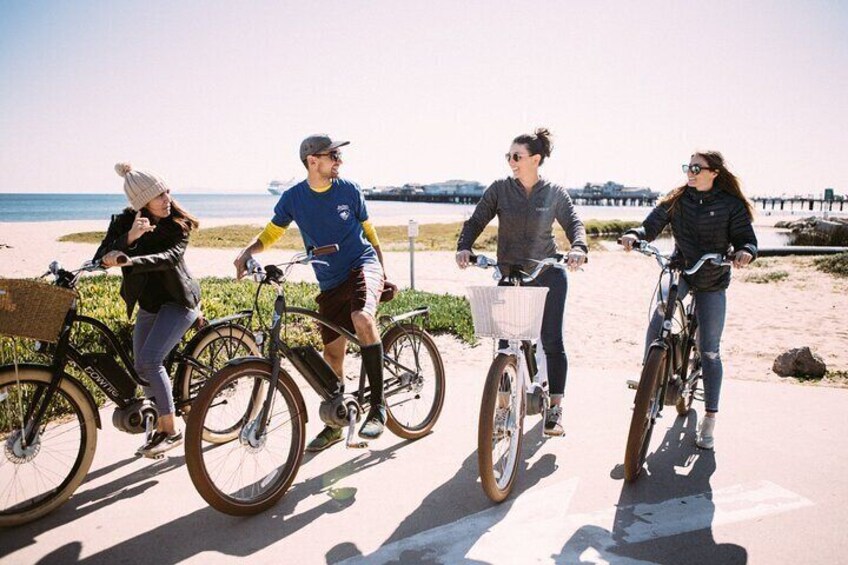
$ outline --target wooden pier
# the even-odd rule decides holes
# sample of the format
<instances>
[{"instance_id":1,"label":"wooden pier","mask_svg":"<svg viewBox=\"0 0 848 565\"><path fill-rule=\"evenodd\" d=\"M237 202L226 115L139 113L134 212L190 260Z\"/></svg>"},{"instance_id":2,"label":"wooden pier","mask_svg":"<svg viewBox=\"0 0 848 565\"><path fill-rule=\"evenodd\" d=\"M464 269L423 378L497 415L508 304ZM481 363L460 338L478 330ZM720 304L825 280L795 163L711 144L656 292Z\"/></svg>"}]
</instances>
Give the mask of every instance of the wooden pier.
<instances>
[{"instance_id":1,"label":"wooden pier","mask_svg":"<svg viewBox=\"0 0 848 565\"><path fill-rule=\"evenodd\" d=\"M440 203L469 204L476 204L480 200L482 195L433 194L413 193L400 193L372 192L364 194L365 200L405 202Z\"/></svg>"},{"instance_id":2,"label":"wooden pier","mask_svg":"<svg viewBox=\"0 0 848 565\"><path fill-rule=\"evenodd\" d=\"M407 202L439 203L476 204L481 199L481 195L434 194L370 192L365 194L365 200ZM634 197L572 196L572 200L575 205L602 206L654 206L657 201L657 197Z\"/></svg>"},{"instance_id":3,"label":"wooden pier","mask_svg":"<svg viewBox=\"0 0 848 565\"><path fill-rule=\"evenodd\" d=\"M754 197L753 200L755 207L763 210L776 210L794 212L796 209L801 212L810 211L837 211L841 212L845 210L846 199L830 199L807 197Z\"/></svg>"}]
</instances>

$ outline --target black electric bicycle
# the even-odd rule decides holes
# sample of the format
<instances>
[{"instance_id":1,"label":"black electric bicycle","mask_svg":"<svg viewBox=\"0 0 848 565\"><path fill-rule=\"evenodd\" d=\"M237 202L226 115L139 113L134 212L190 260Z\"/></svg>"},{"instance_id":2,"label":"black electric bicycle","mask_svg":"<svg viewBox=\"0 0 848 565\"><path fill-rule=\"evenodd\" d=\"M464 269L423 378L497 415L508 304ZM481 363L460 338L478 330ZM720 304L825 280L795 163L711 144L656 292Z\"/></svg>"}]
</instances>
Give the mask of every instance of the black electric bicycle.
<instances>
[{"instance_id":1,"label":"black electric bicycle","mask_svg":"<svg viewBox=\"0 0 848 565\"><path fill-rule=\"evenodd\" d=\"M696 338L698 326L695 314L695 295L685 305L679 297L678 288L681 274L693 275L707 262L722 266L733 265L725 256L717 253L705 254L689 269L684 269L682 265L642 239L634 243L633 249L645 255L655 258L661 269L656 300L663 309L663 320L659 334L649 347L638 383L628 383L636 392L626 448L624 465L626 482L634 482L640 474L647 456L653 429L664 405L674 405L679 416L688 414L694 399L703 400L702 390L698 388L702 374L701 359Z\"/></svg>"},{"instance_id":2,"label":"black electric bicycle","mask_svg":"<svg viewBox=\"0 0 848 565\"><path fill-rule=\"evenodd\" d=\"M281 361L288 361L321 398L319 417L326 424L347 429L346 446L366 447L366 443L354 440L355 426L372 402L363 367L360 371L358 390L353 394L342 392L339 378L313 347L293 345L287 334L289 316L303 316L334 330L356 346L360 345L355 336L312 310L287 306L284 283L293 266L324 262L316 258L337 251L338 245L330 245L295 255L290 262L262 267L252 261L248 266L259 286L256 292L256 310L262 285L272 285L276 292L267 356L238 359L230 362L209 381L194 403L186 432L186 461L192 481L200 494L215 510L234 515L254 514L269 508L282 498L294 480L303 456L307 415L303 396ZM441 412L445 393L444 366L436 344L422 326L430 309L423 307L396 316L380 318L384 351L384 399L387 406L387 428L404 439L417 439L429 434ZM220 445L205 445L201 429L230 424L235 419L239 420L237 437Z\"/></svg>"},{"instance_id":3,"label":"black electric bicycle","mask_svg":"<svg viewBox=\"0 0 848 565\"><path fill-rule=\"evenodd\" d=\"M26 307L27 293L43 292L65 294L69 299L51 314L57 318L58 335L46 336L35 342L35 350L50 358L49 364L17 363L0 367L0 440L3 452L0 456L0 526L15 526L40 518L62 505L82 483L93 461L101 420L94 397L79 379L86 377L93 381L115 405L111 422L117 429L132 434L153 433L158 415L155 405L147 399L138 397L139 387L149 384L135 372L130 347L100 320L80 313L76 284L83 273L105 270L98 264L88 262L76 271L66 271L54 260L45 276L53 274L55 287L20 280L14 290L3 290L8 318L31 315ZM177 414L187 419L194 398L212 374L232 358L261 354L250 326L252 311L247 310L208 323L172 350L164 363L173 377L173 391ZM229 426L203 429L203 434L209 441L222 442L238 434L232 420ZM29 333L17 334L12 330L9 335L33 338ZM79 378L67 372L74 367Z\"/></svg>"}]
</instances>

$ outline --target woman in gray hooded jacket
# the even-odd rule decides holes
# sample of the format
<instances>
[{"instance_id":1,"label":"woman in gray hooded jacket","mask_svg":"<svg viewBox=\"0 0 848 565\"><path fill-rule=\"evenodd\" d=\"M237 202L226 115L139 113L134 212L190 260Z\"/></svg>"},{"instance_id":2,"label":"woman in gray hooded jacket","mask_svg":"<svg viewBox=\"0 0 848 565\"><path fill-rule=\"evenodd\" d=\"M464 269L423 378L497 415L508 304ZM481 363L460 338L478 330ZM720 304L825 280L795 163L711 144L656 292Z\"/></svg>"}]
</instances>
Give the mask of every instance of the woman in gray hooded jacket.
<instances>
[{"instance_id":1,"label":"woman in gray hooded jacket","mask_svg":"<svg viewBox=\"0 0 848 565\"><path fill-rule=\"evenodd\" d=\"M471 217L464 224L457 243L456 263L463 269L469 265L472 246L488 223L497 215L499 224L497 244L497 261L503 270L518 264L528 271L536 267L534 262L555 256L558 252L553 232L553 224L556 220L564 229L571 246L567 256L567 267L575 271L584 263L588 250L584 228L565 189L539 176L539 168L552 151L551 133L546 129L541 128L532 133L515 137L506 158L514 176L493 182L485 192ZM546 435L558 436L563 434L562 419L562 405L567 373L567 359L563 338L564 313L567 290L567 275L563 269L549 268L540 275L534 284L548 288L542 324L541 342L546 358L552 405L547 414L544 429Z\"/></svg>"}]
</instances>

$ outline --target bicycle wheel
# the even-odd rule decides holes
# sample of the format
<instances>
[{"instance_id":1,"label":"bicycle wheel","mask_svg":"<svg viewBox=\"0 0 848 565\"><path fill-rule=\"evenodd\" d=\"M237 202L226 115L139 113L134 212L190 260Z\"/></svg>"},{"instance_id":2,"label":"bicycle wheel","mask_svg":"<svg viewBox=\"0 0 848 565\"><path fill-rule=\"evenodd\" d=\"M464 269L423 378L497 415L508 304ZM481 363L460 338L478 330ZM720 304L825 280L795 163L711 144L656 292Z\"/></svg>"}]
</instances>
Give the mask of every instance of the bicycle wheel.
<instances>
[{"instance_id":1,"label":"bicycle wheel","mask_svg":"<svg viewBox=\"0 0 848 565\"><path fill-rule=\"evenodd\" d=\"M383 337L384 353L395 362L384 362L384 395L387 407L387 427L396 435L405 439L418 439L428 434L437 420L442 409L445 395L445 378L443 362L437 347L431 336L425 331L415 326L394 326Z\"/></svg>"},{"instance_id":2,"label":"bicycle wheel","mask_svg":"<svg viewBox=\"0 0 848 565\"><path fill-rule=\"evenodd\" d=\"M266 402L271 376L271 368L268 362L259 360L225 367L206 384L195 401L193 410L186 429L186 461L191 479L199 493L214 508L230 515L248 515L260 512L275 504L285 493L294 480L302 458L304 446L306 413L300 393L289 376L281 370L275 393L270 398L271 408L263 437L256 437L255 433L260 411L257 401ZM226 443L203 446L203 428L219 429L222 422L229 423L241 417L236 439ZM246 414L258 414L250 419Z\"/></svg>"},{"instance_id":3,"label":"bicycle wheel","mask_svg":"<svg viewBox=\"0 0 848 565\"><path fill-rule=\"evenodd\" d=\"M81 484L91 465L96 448L97 432L96 414L90 400L75 379L65 376L51 400L34 442L29 446L22 446L22 422L34 398L40 398L47 390L54 375L46 368L20 367L17 376L13 367L0 371L0 440L4 450L0 458L0 527L16 526L35 520L51 512L63 504Z\"/></svg>"},{"instance_id":4,"label":"bicycle wheel","mask_svg":"<svg viewBox=\"0 0 848 565\"><path fill-rule=\"evenodd\" d=\"M682 383L679 395L675 404L678 415L685 416L690 410L695 394L697 387L702 375L702 371L700 355L696 345L692 345L688 367L689 372L688 376Z\"/></svg>"},{"instance_id":5,"label":"bicycle wheel","mask_svg":"<svg viewBox=\"0 0 848 565\"><path fill-rule=\"evenodd\" d=\"M478 428L478 466L483 489L488 497L495 502L501 502L510 494L516 479L523 434L524 396L519 378L517 360L513 355L499 354L493 361L486 379L481 404Z\"/></svg>"},{"instance_id":6,"label":"bicycle wheel","mask_svg":"<svg viewBox=\"0 0 848 565\"><path fill-rule=\"evenodd\" d=\"M656 416L662 404L661 391L662 373L666 368L667 350L657 347L651 347L644 365L636 393L630 427L627 442L624 465L626 482L631 482L636 480L640 473L649 447Z\"/></svg>"},{"instance_id":7,"label":"bicycle wheel","mask_svg":"<svg viewBox=\"0 0 848 565\"><path fill-rule=\"evenodd\" d=\"M236 358L261 355L259 347L256 343L252 333L246 328L236 325L225 326L206 329L191 351L185 351L193 362L185 362L185 373L180 380L181 400L193 402L206 382L229 361ZM221 443L229 441L237 437L242 414L230 422L218 419L220 429L204 429L204 440L213 443ZM182 410L182 417L187 423L190 417L191 405L186 403Z\"/></svg>"}]
</instances>

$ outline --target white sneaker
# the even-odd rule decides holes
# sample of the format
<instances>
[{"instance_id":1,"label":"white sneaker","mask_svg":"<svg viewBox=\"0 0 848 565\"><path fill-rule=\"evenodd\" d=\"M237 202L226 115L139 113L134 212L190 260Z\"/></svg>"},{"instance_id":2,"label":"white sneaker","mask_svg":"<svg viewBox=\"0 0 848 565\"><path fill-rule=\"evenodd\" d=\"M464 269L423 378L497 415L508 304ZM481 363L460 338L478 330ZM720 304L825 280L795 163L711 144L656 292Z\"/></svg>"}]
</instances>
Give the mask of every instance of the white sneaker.
<instances>
[{"instance_id":1,"label":"white sneaker","mask_svg":"<svg viewBox=\"0 0 848 565\"><path fill-rule=\"evenodd\" d=\"M712 450L714 447L714 430L716 422L716 417L709 417L705 416L700 425L696 440L696 446L702 449Z\"/></svg>"}]
</instances>

